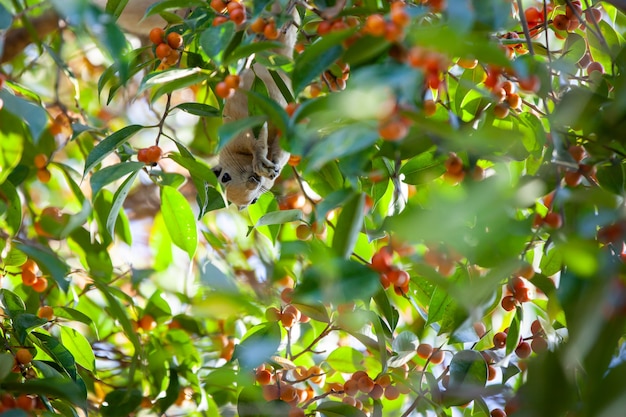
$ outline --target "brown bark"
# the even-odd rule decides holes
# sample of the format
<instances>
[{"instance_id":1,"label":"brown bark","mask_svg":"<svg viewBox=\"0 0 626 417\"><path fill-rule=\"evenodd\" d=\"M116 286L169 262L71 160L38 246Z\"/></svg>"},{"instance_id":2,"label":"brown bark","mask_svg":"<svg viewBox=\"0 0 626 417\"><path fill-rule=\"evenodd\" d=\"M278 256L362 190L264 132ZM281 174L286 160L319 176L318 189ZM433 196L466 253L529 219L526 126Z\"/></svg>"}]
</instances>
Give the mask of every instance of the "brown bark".
<instances>
[{"instance_id":1,"label":"brown bark","mask_svg":"<svg viewBox=\"0 0 626 417\"><path fill-rule=\"evenodd\" d=\"M23 51L29 44L33 43L36 39L32 39L31 33L24 27L12 29L6 33L4 41L4 48L0 63L4 63L10 61ZM53 10L48 10L40 16L33 19L31 22L38 39L41 39L58 29L59 25L59 15Z\"/></svg>"}]
</instances>

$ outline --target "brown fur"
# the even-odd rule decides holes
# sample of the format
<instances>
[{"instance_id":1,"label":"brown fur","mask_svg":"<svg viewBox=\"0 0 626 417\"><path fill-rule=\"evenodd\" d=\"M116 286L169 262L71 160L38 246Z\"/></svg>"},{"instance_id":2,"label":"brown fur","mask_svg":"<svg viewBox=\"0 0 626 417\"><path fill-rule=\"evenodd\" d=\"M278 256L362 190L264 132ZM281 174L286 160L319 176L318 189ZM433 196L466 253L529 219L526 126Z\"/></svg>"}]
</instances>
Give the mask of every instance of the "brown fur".
<instances>
[{"instance_id":1,"label":"brown fur","mask_svg":"<svg viewBox=\"0 0 626 417\"><path fill-rule=\"evenodd\" d=\"M255 138L252 130L244 131L234 138L220 151L218 165L213 169L225 190L227 199L238 206L240 210L255 202L261 194L271 189L276 179L289 158L289 153L281 149L277 132L266 123L261 129L259 135ZM249 90L256 76L262 80L266 87L270 97L283 107L287 104L282 94L266 68L259 64L254 64L249 68L244 69L241 74L242 80L242 85L231 98L227 99L223 111L223 118L225 123L242 119L248 117L248 102L247 97L243 90ZM285 46L279 52L291 58L296 37L295 26L290 24L281 39ZM290 87L290 79L284 74L280 74L285 84Z\"/></svg>"}]
</instances>

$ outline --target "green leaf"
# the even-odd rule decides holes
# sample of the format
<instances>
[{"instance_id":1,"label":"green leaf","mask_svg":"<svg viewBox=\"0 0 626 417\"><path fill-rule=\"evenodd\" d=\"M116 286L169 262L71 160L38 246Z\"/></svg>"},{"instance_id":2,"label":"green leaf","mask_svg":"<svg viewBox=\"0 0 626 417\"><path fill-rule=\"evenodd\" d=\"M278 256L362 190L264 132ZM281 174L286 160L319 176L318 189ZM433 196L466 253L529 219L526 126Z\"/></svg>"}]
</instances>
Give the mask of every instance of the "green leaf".
<instances>
[{"instance_id":1,"label":"green leaf","mask_svg":"<svg viewBox=\"0 0 626 417\"><path fill-rule=\"evenodd\" d=\"M26 309L24 302L18 295L6 289L0 289L0 302L6 314L12 319L18 315L24 313Z\"/></svg>"},{"instance_id":2,"label":"green leaf","mask_svg":"<svg viewBox=\"0 0 626 417\"><path fill-rule=\"evenodd\" d=\"M371 269L355 261L333 257L328 257L310 265L303 273L302 282L294 289L294 301L304 303L319 302L339 304L361 299L367 299L377 292L380 287L379 274Z\"/></svg>"},{"instance_id":3,"label":"green leaf","mask_svg":"<svg viewBox=\"0 0 626 417\"><path fill-rule=\"evenodd\" d=\"M93 173L90 179L90 183L92 191L92 198L94 198L99 191L106 185L119 179L132 172L135 172L145 167L145 163L137 162L128 161L106 167Z\"/></svg>"},{"instance_id":4,"label":"green leaf","mask_svg":"<svg viewBox=\"0 0 626 417\"><path fill-rule=\"evenodd\" d=\"M120 302L112 293L109 287L106 285L94 280L94 284L104 296L107 302L108 308L108 313L119 322L123 329L126 336L138 353L142 348L136 332L132 325L125 309Z\"/></svg>"},{"instance_id":5,"label":"green leaf","mask_svg":"<svg viewBox=\"0 0 626 417\"><path fill-rule=\"evenodd\" d=\"M159 408L163 414L169 407L175 403L180 394L180 382L178 377L178 373L175 367L170 363L169 374L169 381L168 385L166 389L166 393L165 397L159 399L158 402Z\"/></svg>"},{"instance_id":6,"label":"green leaf","mask_svg":"<svg viewBox=\"0 0 626 417\"><path fill-rule=\"evenodd\" d=\"M116 227L116 223L124 202L135 180L141 171L140 170L132 173L121 185L116 191L113 198L110 211L108 214L106 222L106 229L110 236L113 238Z\"/></svg>"},{"instance_id":7,"label":"green leaf","mask_svg":"<svg viewBox=\"0 0 626 417\"><path fill-rule=\"evenodd\" d=\"M201 68L197 68L171 69L158 72L152 73L145 77L140 86L140 92L151 90L150 99L153 104L160 96L206 81L209 77Z\"/></svg>"},{"instance_id":8,"label":"green leaf","mask_svg":"<svg viewBox=\"0 0 626 417\"><path fill-rule=\"evenodd\" d=\"M235 48L231 54L229 54L224 63L228 65L229 64L237 62L240 59L249 57L256 53L267 50L276 49L284 46L281 42L271 41L258 41L248 44L244 45L240 45L236 48Z\"/></svg>"},{"instance_id":9,"label":"green leaf","mask_svg":"<svg viewBox=\"0 0 626 417\"><path fill-rule=\"evenodd\" d=\"M0 353L0 384L11 374L12 370L15 365L15 358L12 354L8 353Z\"/></svg>"},{"instance_id":10,"label":"green leaf","mask_svg":"<svg viewBox=\"0 0 626 417\"><path fill-rule=\"evenodd\" d=\"M246 95L247 95L249 104L253 104L259 109L261 115L266 115L279 131L283 132L287 132L287 125L289 121L289 118L285 110L270 98L254 91L245 91Z\"/></svg>"},{"instance_id":11,"label":"green leaf","mask_svg":"<svg viewBox=\"0 0 626 417\"><path fill-rule=\"evenodd\" d=\"M1 385L3 389L13 392L46 396L57 398L64 399L82 408L87 407L86 394L86 390L75 382L67 378L56 377L58 378L47 378L29 379L24 381L4 382Z\"/></svg>"},{"instance_id":12,"label":"green leaf","mask_svg":"<svg viewBox=\"0 0 626 417\"><path fill-rule=\"evenodd\" d=\"M326 417L366 417L367 415L362 411L350 405L339 402L331 401L321 402L316 408L316 411L320 413Z\"/></svg>"},{"instance_id":13,"label":"green leaf","mask_svg":"<svg viewBox=\"0 0 626 417\"><path fill-rule=\"evenodd\" d=\"M216 62L216 64L221 65L224 57L224 52L227 48L228 44L231 42L235 35L235 24L229 21L217 26L213 26L207 29L200 35L199 39L200 45L209 58Z\"/></svg>"},{"instance_id":14,"label":"green leaf","mask_svg":"<svg viewBox=\"0 0 626 417\"><path fill-rule=\"evenodd\" d=\"M26 100L11 93L7 88L0 89L0 98L3 102L3 108L17 117L25 123L28 128L33 141L36 146L39 143L40 137L47 127L48 121L48 113L39 105ZM19 146L20 152L22 147L22 140L18 140L8 144L6 140L2 140L2 149L17 149ZM13 161L16 165L19 161L19 157ZM0 183L4 179L0 177ZM2 174L6 175L3 169Z\"/></svg>"},{"instance_id":15,"label":"green leaf","mask_svg":"<svg viewBox=\"0 0 626 417\"><path fill-rule=\"evenodd\" d=\"M254 116L238 120L234 122L226 123L220 126L218 130L219 141L218 146L218 150L220 150L239 134L256 126L260 126L267 121L267 117L263 116Z\"/></svg>"},{"instance_id":16,"label":"green leaf","mask_svg":"<svg viewBox=\"0 0 626 417\"><path fill-rule=\"evenodd\" d=\"M523 310L518 305L516 308L516 312L510 325L509 330L507 336L505 349L507 355L511 354L517 347L519 343L520 334L521 330L521 325L523 314Z\"/></svg>"},{"instance_id":17,"label":"green leaf","mask_svg":"<svg viewBox=\"0 0 626 417\"><path fill-rule=\"evenodd\" d=\"M55 338L42 333L34 332L32 333L38 341L37 345L52 358L54 359L56 363L63 367L68 376L75 381L77 380L77 371L75 359L68 349Z\"/></svg>"},{"instance_id":18,"label":"green leaf","mask_svg":"<svg viewBox=\"0 0 626 417\"><path fill-rule=\"evenodd\" d=\"M349 156L365 149L371 148L379 139L379 135L376 129L367 123L361 122L362 123L352 124L337 130L316 143L309 152L309 164L307 168L308 173L317 171L330 161Z\"/></svg>"},{"instance_id":19,"label":"green leaf","mask_svg":"<svg viewBox=\"0 0 626 417\"><path fill-rule=\"evenodd\" d=\"M440 176L446 171L443 163L445 159L445 155L436 155L434 150L428 152L424 152L412 158L403 165L400 171L405 177L403 181L408 184L417 185L427 183Z\"/></svg>"},{"instance_id":20,"label":"green leaf","mask_svg":"<svg viewBox=\"0 0 626 417\"><path fill-rule=\"evenodd\" d=\"M178 109L190 114L202 117L220 117L221 113L220 110L212 106L202 103L182 103L171 109Z\"/></svg>"},{"instance_id":21,"label":"green leaf","mask_svg":"<svg viewBox=\"0 0 626 417\"><path fill-rule=\"evenodd\" d=\"M13 244L15 248L20 250L35 260L44 273L49 274L59 286L62 291L67 292L69 289L69 285L70 281L67 277L70 271L69 266L59 258L57 254L56 254L46 247L40 247L32 245L28 245L20 242L14 241Z\"/></svg>"},{"instance_id":22,"label":"green leaf","mask_svg":"<svg viewBox=\"0 0 626 417\"><path fill-rule=\"evenodd\" d=\"M192 259L196 251L198 240L196 223L194 214L189 204L186 199L179 191L172 187L168 186L163 186L161 194L161 208L163 217L170 236L174 244L186 252Z\"/></svg>"},{"instance_id":23,"label":"green leaf","mask_svg":"<svg viewBox=\"0 0 626 417\"><path fill-rule=\"evenodd\" d=\"M331 352L326 359L326 361L333 370L343 373L353 373L363 368L364 355L359 351L352 347L348 346L340 346Z\"/></svg>"},{"instance_id":24,"label":"green leaf","mask_svg":"<svg viewBox=\"0 0 626 417\"><path fill-rule=\"evenodd\" d=\"M18 165L23 153L23 140L19 132L3 128L0 132L0 183L4 183L15 167ZM7 118L3 118L0 123L6 123L8 122ZM16 122L12 120L11 122Z\"/></svg>"},{"instance_id":25,"label":"green leaf","mask_svg":"<svg viewBox=\"0 0 626 417\"><path fill-rule=\"evenodd\" d=\"M140 405L143 397L142 392L136 389L123 389L117 389L108 393L104 399L104 404L101 409L102 415L104 417L119 417L131 415Z\"/></svg>"},{"instance_id":26,"label":"green leaf","mask_svg":"<svg viewBox=\"0 0 626 417\"><path fill-rule=\"evenodd\" d=\"M13 236L19 231L22 220L22 208L20 198L14 186L8 181L3 182L5 183L0 183L0 219L2 219L8 228L7 232Z\"/></svg>"},{"instance_id":27,"label":"green leaf","mask_svg":"<svg viewBox=\"0 0 626 417\"><path fill-rule=\"evenodd\" d=\"M92 372L96 372L95 361L95 357L91 345L82 333L72 328L65 326L61 326L60 338L63 345L73 356L77 364Z\"/></svg>"},{"instance_id":28,"label":"green leaf","mask_svg":"<svg viewBox=\"0 0 626 417\"><path fill-rule=\"evenodd\" d=\"M272 225L278 225L291 222L300 221L303 219L303 214L302 210L298 209L290 209L288 210L282 210L270 212L261 217L256 223L254 227L258 227Z\"/></svg>"},{"instance_id":29,"label":"green leaf","mask_svg":"<svg viewBox=\"0 0 626 417\"><path fill-rule=\"evenodd\" d=\"M256 326L248 331L239 345L236 345L233 359L237 359L240 365L245 369L249 369L254 368L267 360L277 352L281 339L281 332L279 324L276 321L271 323L264 323Z\"/></svg>"},{"instance_id":30,"label":"green leaf","mask_svg":"<svg viewBox=\"0 0 626 417\"><path fill-rule=\"evenodd\" d=\"M310 45L300 54L296 57L294 69L292 75L292 82L294 93L296 96L302 92L307 85L317 77L332 64L340 58L343 53L343 48L341 43L353 33L353 30L348 30L330 33L325 36L320 38Z\"/></svg>"},{"instance_id":31,"label":"green leaf","mask_svg":"<svg viewBox=\"0 0 626 417\"><path fill-rule=\"evenodd\" d=\"M339 216L332 244L333 250L340 256L347 258L352 254L363 225L365 201L365 194L355 194L353 198L348 201L343 208Z\"/></svg>"},{"instance_id":32,"label":"green leaf","mask_svg":"<svg viewBox=\"0 0 626 417\"><path fill-rule=\"evenodd\" d=\"M162 318L171 317L172 314L171 309L161 290L156 290L149 299L143 312L143 314L148 314L152 316L157 321Z\"/></svg>"},{"instance_id":33,"label":"green leaf","mask_svg":"<svg viewBox=\"0 0 626 417\"><path fill-rule=\"evenodd\" d=\"M30 330L34 329L35 327L39 327L47 323L47 320L40 318L33 314L29 313L24 313L18 314L13 318L13 325L14 331L18 340L20 344L24 345L28 336Z\"/></svg>"},{"instance_id":34,"label":"green leaf","mask_svg":"<svg viewBox=\"0 0 626 417\"><path fill-rule=\"evenodd\" d=\"M131 125L123 128L112 134L103 140L94 147L87 157L85 163L85 168L83 174L83 178L100 162L111 153L128 141L131 137L133 135L143 128L143 126L137 125Z\"/></svg>"}]
</instances>

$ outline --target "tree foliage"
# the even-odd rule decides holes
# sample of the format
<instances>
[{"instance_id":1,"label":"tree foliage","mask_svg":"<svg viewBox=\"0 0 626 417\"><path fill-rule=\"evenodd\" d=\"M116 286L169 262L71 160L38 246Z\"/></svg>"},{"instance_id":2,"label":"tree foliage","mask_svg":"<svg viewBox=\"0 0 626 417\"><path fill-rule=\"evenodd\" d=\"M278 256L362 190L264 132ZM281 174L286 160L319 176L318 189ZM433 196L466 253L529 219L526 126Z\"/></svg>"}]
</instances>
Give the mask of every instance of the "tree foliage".
<instances>
[{"instance_id":1,"label":"tree foliage","mask_svg":"<svg viewBox=\"0 0 626 417\"><path fill-rule=\"evenodd\" d=\"M626 115L625 13L609 2L567 0L535 4L494 0L295 2L244 1L162 0L139 12L147 18L129 26L124 19L140 2L108 0L105 11L83 0L43 2L0 2L1 70L0 150L1 340L0 367L1 415L126 416L130 415L267 416L605 416L619 414L626 399L623 339L626 314L624 122ZM211 168L220 149L239 132L268 122L277 128L291 159L273 190L243 212L229 206ZM284 109L272 100L260 79L247 92L250 118L222 124L223 98L239 87L229 82L253 61L269 68L289 105ZM277 55L284 31L295 24L299 37L293 58ZM291 90L278 73L289 75Z\"/></svg>"}]
</instances>

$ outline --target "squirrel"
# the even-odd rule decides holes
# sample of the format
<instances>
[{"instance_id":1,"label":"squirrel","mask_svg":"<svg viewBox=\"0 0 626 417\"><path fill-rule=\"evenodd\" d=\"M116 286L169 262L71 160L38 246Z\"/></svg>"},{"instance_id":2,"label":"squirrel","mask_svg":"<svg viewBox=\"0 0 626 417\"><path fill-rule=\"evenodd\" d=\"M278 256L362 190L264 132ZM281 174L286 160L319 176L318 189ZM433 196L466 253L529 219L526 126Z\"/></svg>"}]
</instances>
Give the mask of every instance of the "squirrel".
<instances>
[{"instance_id":1,"label":"squirrel","mask_svg":"<svg viewBox=\"0 0 626 417\"><path fill-rule=\"evenodd\" d=\"M272 188L274 182L289 159L290 154L280 148L280 138L276 129L266 122L261 128L257 138L250 128L239 134L225 145L218 155L218 165L214 167L213 171L225 190L227 199L241 210L256 202L261 195ZM270 98L283 107L287 104L286 100L267 69L259 63L254 63L240 74L242 81L242 86L235 91L234 95L226 100L223 110L223 120L227 123L248 117L248 100L246 94L241 90L249 90L257 76L265 85ZM292 59L296 36L296 26L288 21L279 39L285 45L276 52ZM278 73L285 85L290 88L290 79L283 73ZM298 16L294 8L293 16L296 21Z\"/></svg>"}]
</instances>

